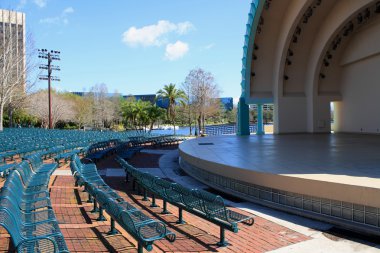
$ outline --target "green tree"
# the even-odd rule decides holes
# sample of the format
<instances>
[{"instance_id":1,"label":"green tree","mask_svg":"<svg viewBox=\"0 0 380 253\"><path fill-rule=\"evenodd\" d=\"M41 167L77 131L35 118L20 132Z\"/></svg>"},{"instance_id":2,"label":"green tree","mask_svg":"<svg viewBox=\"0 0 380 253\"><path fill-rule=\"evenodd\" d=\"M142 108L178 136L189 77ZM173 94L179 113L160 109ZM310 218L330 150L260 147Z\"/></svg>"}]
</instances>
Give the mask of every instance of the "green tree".
<instances>
[{"instance_id":1,"label":"green tree","mask_svg":"<svg viewBox=\"0 0 380 253\"><path fill-rule=\"evenodd\" d=\"M151 121L156 117L154 109L152 109L153 105L149 102L140 100L136 101L135 99L128 99L122 103L121 109L124 120L125 125L130 128L137 130L138 129L146 129L148 125L155 123Z\"/></svg>"},{"instance_id":2,"label":"green tree","mask_svg":"<svg viewBox=\"0 0 380 253\"><path fill-rule=\"evenodd\" d=\"M164 99L168 99L169 103L167 110L167 118L172 122L174 130L174 135L176 132L175 128L176 108L176 103L181 101L182 100L186 99L186 95L181 89L177 89L175 85L176 84L168 84L170 85L165 85L163 89L161 89L157 92L157 96Z\"/></svg>"},{"instance_id":3,"label":"green tree","mask_svg":"<svg viewBox=\"0 0 380 253\"><path fill-rule=\"evenodd\" d=\"M151 105L151 106L147 108L147 112L150 123L150 132L153 128L153 125L165 115L165 110L162 108L158 107L155 105Z\"/></svg>"},{"instance_id":4,"label":"green tree","mask_svg":"<svg viewBox=\"0 0 380 253\"><path fill-rule=\"evenodd\" d=\"M13 113L13 119L16 124L19 124L25 126L33 126L38 123L38 119L32 115L28 113L27 112L26 110L22 109L16 109Z\"/></svg>"},{"instance_id":5,"label":"green tree","mask_svg":"<svg viewBox=\"0 0 380 253\"><path fill-rule=\"evenodd\" d=\"M134 105L134 109L133 111L135 115L135 119L137 120L137 124L140 130L141 129L146 129L146 127L149 123L148 111L148 107L151 105L150 102L142 101L143 100L138 100Z\"/></svg>"},{"instance_id":6,"label":"green tree","mask_svg":"<svg viewBox=\"0 0 380 253\"><path fill-rule=\"evenodd\" d=\"M126 128L134 128L136 127L135 122L135 112L134 105L136 102L135 98L132 96L131 96L126 99L126 100L122 102L121 106L121 110L124 121Z\"/></svg>"}]
</instances>

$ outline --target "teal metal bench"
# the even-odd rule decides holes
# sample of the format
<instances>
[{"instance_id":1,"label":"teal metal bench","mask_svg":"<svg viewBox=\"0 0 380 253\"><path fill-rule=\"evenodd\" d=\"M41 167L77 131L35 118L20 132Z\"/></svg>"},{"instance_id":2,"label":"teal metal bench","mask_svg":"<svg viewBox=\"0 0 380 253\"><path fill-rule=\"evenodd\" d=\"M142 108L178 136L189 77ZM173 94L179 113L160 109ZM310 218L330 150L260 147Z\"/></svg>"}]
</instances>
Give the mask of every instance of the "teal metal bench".
<instances>
[{"instance_id":1,"label":"teal metal bench","mask_svg":"<svg viewBox=\"0 0 380 253\"><path fill-rule=\"evenodd\" d=\"M29 187L23 184L21 176L18 171L15 170L10 173L4 185L1 189L2 197L13 197L19 209L28 212L38 209L43 208L51 208L51 204L48 190L47 185Z\"/></svg>"},{"instance_id":2,"label":"teal metal bench","mask_svg":"<svg viewBox=\"0 0 380 253\"><path fill-rule=\"evenodd\" d=\"M174 241L176 237L175 234L167 229L164 223L154 220L143 214L142 212L132 205L124 200L117 192L112 189L102 180L95 179L100 177L97 173L96 165L90 164L82 164L78 157L73 156L70 165L75 178L79 185L83 185L91 198L93 199L94 206L92 212L98 212L99 216L96 220L101 221L105 220L103 213L104 209L111 216L111 226L109 234L116 234L115 223L116 222L133 237L138 241L138 252L142 253L144 248L149 251L152 250L154 241L165 238L170 241Z\"/></svg>"},{"instance_id":3,"label":"teal metal bench","mask_svg":"<svg viewBox=\"0 0 380 253\"><path fill-rule=\"evenodd\" d=\"M49 175L50 176L55 170L58 166L58 164L56 163L43 163L43 161L40 153L35 153L35 154L28 156L24 157L23 160L26 160L30 165L34 172L38 173L39 172L44 173L48 173Z\"/></svg>"},{"instance_id":4,"label":"teal metal bench","mask_svg":"<svg viewBox=\"0 0 380 253\"><path fill-rule=\"evenodd\" d=\"M0 196L0 226L4 227L10 235L13 243L18 252L65 252L69 252L55 217L54 213L51 208L49 195L46 185L46 190L34 191L22 182L21 176L17 170L10 171L10 173L4 185L1 189ZM28 192L24 191L29 188Z\"/></svg>"},{"instance_id":5,"label":"teal metal bench","mask_svg":"<svg viewBox=\"0 0 380 253\"><path fill-rule=\"evenodd\" d=\"M28 186L26 187L31 187L46 186L49 184L50 176L50 174L42 172L36 173L33 171L29 164L25 161L23 161L15 167L15 169L21 176L24 185Z\"/></svg>"},{"instance_id":6,"label":"teal metal bench","mask_svg":"<svg viewBox=\"0 0 380 253\"><path fill-rule=\"evenodd\" d=\"M138 243L138 252L142 253L144 248L150 252L153 248L154 241L163 239L164 238L171 242L175 241L176 237L174 233L168 230L163 222L157 221L143 214L141 211L124 201L117 200L110 198L108 194L94 187L91 191L94 195L94 197L98 202L100 210L105 209L111 218L111 228L108 234L113 234L117 232L115 228L115 222L116 222L133 237Z\"/></svg>"},{"instance_id":7,"label":"teal metal bench","mask_svg":"<svg viewBox=\"0 0 380 253\"><path fill-rule=\"evenodd\" d=\"M60 230L56 221L48 221L33 223L28 223L24 224L20 218L20 214L18 213L16 208L13 212L5 208L0 207L0 226L3 226L11 236L12 241L16 248L18 252L65 252L69 252L66 245L62 234Z\"/></svg>"},{"instance_id":8,"label":"teal metal bench","mask_svg":"<svg viewBox=\"0 0 380 253\"><path fill-rule=\"evenodd\" d=\"M14 163L6 164L7 163L0 165L0 177L6 177L9 173L17 164L18 163Z\"/></svg>"},{"instance_id":9,"label":"teal metal bench","mask_svg":"<svg viewBox=\"0 0 380 253\"><path fill-rule=\"evenodd\" d=\"M115 159L126 171L126 173L133 177L136 182L144 188L144 196L143 200L147 200L146 190L152 193L152 207L156 207L155 198L156 195L160 196L163 200L163 213L168 213L167 208L167 202L178 207L179 211L178 219L177 223L184 223L182 214L183 210L187 211L213 223L220 227L220 240L218 243L219 246L224 246L229 245L225 239L225 229L229 230L235 233L238 233L238 224L241 223L251 226L254 224L254 215L250 216L244 215L227 208L222 197L202 190L194 189L190 189L176 183L172 183L168 181L148 174L138 170L119 157Z\"/></svg>"},{"instance_id":10,"label":"teal metal bench","mask_svg":"<svg viewBox=\"0 0 380 253\"><path fill-rule=\"evenodd\" d=\"M63 160L65 165L69 160L71 160L72 155L76 155L84 151L81 150L83 149L73 149L73 150L59 154L54 157L55 162L60 166L60 161Z\"/></svg>"}]
</instances>

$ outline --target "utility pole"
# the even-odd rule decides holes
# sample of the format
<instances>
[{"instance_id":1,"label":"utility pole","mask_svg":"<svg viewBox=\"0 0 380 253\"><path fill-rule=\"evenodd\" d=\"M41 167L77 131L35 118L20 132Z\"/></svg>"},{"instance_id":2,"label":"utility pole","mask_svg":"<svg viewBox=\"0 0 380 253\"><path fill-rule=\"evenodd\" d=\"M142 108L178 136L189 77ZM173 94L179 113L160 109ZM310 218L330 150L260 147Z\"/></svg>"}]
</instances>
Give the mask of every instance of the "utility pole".
<instances>
[{"instance_id":1,"label":"utility pole","mask_svg":"<svg viewBox=\"0 0 380 253\"><path fill-rule=\"evenodd\" d=\"M60 59L60 52L58 51L51 50L50 52L46 49L38 49L39 53L39 58L47 59L49 64L45 65L40 65L39 68L42 69L47 70L48 74L46 75L40 75L39 78L41 80L48 80L48 98L49 118L49 129L53 129L52 122L52 109L51 88L51 81L60 81L59 77L51 75L53 70L60 71L60 67L55 65L51 64L53 60L55 60L59 61Z\"/></svg>"}]
</instances>

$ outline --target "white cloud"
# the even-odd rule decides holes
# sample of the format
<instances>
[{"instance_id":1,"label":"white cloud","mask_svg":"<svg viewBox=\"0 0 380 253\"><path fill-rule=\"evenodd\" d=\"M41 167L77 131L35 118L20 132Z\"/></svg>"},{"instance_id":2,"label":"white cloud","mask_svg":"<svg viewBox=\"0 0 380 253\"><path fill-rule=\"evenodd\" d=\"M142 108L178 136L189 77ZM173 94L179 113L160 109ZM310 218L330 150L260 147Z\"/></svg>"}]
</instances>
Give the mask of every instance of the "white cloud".
<instances>
[{"instance_id":1,"label":"white cloud","mask_svg":"<svg viewBox=\"0 0 380 253\"><path fill-rule=\"evenodd\" d=\"M46 6L47 2L47 0L36 0L32 1L39 7L42 8Z\"/></svg>"},{"instance_id":2,"label":"white cloud","mask_svg":"<svg viewBox=\"0 0 380 253\"><path fill-rule=\"evenodd\" d=\"M177 24L177 33L181 35L188 33L190 31L195 30L195 28L193 24L191 22L187 21L186 22L180 23Z\"/></svg>"},{"instance_id":3,"label":"white cloud","mask_svg":"<svg viewBox=\"0 0 380 253\"><path fill-rule=\"evenodd\" d=\"M39 23L50 24L59 24L64 23L62 24L67 25L69 22L68 16L74 12L74 9L71 7L67 7L69 8L64 9L60 15L59 16L44 18L45 19L40 19Z\"/></svg>"},{"instance_id":4,"label":"white cloud","mask_svg":"<svg viewBox=\"0 0 380 253\"><path fill-rule=\"evenodd\" d=\"M67 8L63 10L62 15L70 14L74 12L74 9L71 7L67 7Z\"/></svg>"},{"instance_id":5,"label":"white cloud","mask_svg":"<svg viewBox=\"0 0 380 253\"><path fill-rule=\"evenodd\" d=\"M25 8L23 7L27 4L27 0L20 0L17 6L16 7L17 10L19 10L23 8Z\"/></svg>"},{"instance_id":6,"label":"white cloud","mask_svg":"<svg viewBox=\"0 0 380 253\"><path fill-rule=\"evenodd\" d=\"M169 21L165 20L160 20L156 24L145 26L140 28L136 28L135 26L131 27L126 31L122 34L122 40L126 45L133 46L142 46L146 47L151 46L161 46L167 43L167 35L174 32L180 35L186 34L188 32L193 29L195 29L193 25L188 21L181 23L174 24Z\"/></svg>"},{"instance_id":7,"label":"white cloud","mask_svg":"<svg viewBox=\"0 0 380 253\"><path fill-rule=\"evenodd\" d=\"M213 48L215 45L215 43L213 43L206 45L203 49L205 50L209 50Z\"/></svg>"},{"instance_id":8,"label":"white cloud","mask_svg":"<svg viewBox=\"0 0 380 253\"><path fill-rule=\"evenodd\" d=\"M189 50L189 46L188 44L181 41L177 41L177 42L173 44L169 43L166 47L165 58L166 59L170 61L174 61L179 59L183 57L187 54Z\"/></svg>"},{"instance_id":9,"label":"white cloud","mask_svg":"<svg viewBox=\"0 0 380 253\"><path fill-rule=\"evenodd\" d=\"M41 19L40 18L40 23L51 24L58 24L60 21L60 17L58 16L56 17L52 17Z\"/></svg>"},{"instance_id":10,"label":"white cloud","mask_svg":"<svg viewBox=\"0 0 380 253\"><path fill-rule=\"evenodd\" d=\"M23 9L28 3L29 2L31 2L38 6L40 8L42 8L46 6L48 1L49 0L34 0L30 1L26 0L19 0L19 1L16 7L17 10Z\"/></svg>"}]
</instances>

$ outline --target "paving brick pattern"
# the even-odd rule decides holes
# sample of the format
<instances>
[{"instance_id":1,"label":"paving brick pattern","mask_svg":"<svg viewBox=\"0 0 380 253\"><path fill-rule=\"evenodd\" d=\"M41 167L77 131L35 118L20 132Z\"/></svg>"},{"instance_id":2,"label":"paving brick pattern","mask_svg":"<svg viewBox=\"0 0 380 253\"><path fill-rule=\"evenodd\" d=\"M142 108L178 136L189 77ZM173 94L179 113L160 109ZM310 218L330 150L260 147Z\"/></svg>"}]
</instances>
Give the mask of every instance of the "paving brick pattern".
<instances>
[{"instance_id":1,"label":"paving brick pattern","mask_svg":"<svg viewBox=\"0 0 380 253\"><path fill-rule=\"evenodd\" d=\"M219 239L219 227L184 211L185 224L176 224L178 217L177 208L169 204L168 209L172 214L161 215L161 208L151 208L149 201L142 201L142 196L133 191L130 183L128 184L120 177L110 177L105 179L108 184L116 190L123 198L142 210L146 215L165 222L170 230L176 233L178 239L173 243L163 240L155 242L153 252L225 252L254 253L265 252L311 239L308 237L260 217L255 217L255 224L251 226L240 225L239 233L235 234L229 231L225 231L229 246L221 248L216 245ZM97 215L90 212L93 204L87 202L88 196L81 187L75 187L73 176L53 176L50 183L50 194L54 211L59 222L62 233L71 252L137 252L135 240L116 224L116 228L121 232L116 235L106 235L109 229L109 217L105 214L108 221L100 222L96 221ZM0 229L0 252L14 252L9 236L4 229ZM114 169L115 165L110 156L109 161ZM157 203L161 207L163 202L158 198ZM106 166L107 161L102 161L102 165ZM59 169L69 169L65 166ZM3 184L0 179L0 187Z\"/></svg>"}]
</instances>

